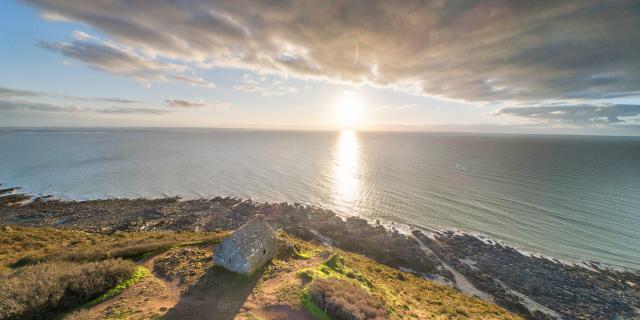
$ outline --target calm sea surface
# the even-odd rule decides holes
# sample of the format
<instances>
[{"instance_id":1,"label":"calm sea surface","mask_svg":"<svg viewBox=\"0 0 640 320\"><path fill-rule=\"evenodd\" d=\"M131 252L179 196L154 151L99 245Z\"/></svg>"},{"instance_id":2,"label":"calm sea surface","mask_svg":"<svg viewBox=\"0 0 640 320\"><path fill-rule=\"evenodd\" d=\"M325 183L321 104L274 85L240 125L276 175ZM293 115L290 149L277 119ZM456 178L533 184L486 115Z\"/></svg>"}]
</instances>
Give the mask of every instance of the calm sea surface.
<instances>
[{"instance_id":1,"label":"calm sea surface","mask_svg":"<svg viewBox=\"0 0 640 320\"><path fill-rule=\"evenodd\" d=\"M109 129L55 130L21 130L1 129L0 134L0 181L6 185L19 186L37 194L52 194L74 199L89 199L109 197L155 197L179 195L189 198L223 195L249 197L263 201L284 201L309 203L332 209L342 214L430 228L444 228L482 234L528 251L541 253L567 260L593 260L620 266L640 268L640 138L408 133L305 132L242 131L162 129L154 130Z\"/></svg>"}]
</instances>

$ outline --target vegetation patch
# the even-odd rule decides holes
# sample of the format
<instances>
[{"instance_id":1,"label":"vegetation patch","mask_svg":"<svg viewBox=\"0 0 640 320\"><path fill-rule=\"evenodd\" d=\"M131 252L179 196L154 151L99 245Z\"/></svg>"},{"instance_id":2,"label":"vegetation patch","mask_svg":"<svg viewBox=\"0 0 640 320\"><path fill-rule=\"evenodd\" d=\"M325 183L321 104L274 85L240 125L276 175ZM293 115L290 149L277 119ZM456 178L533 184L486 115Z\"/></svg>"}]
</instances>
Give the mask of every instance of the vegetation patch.
<instances>
[{"instance_id":1,"label":"vegetation patch","mask_svg":"<svg viewBox=\"0 0 640 320\"><path fill-rule=\"evenodd\" d=\"M371 282L359 272L345 266L343 258L339 255L333 255L324 262L312 268L306 268L298 271L298 276L307 282L309 282L315 279L321 279L332 278L343 279L347 278L356 281L361 285L368 288L372 287Z\"/></svg>"},{"instance_id":2,"label":"vegetation patch","mask_svg":"<svg viewBox=\"0 0 640 320\"><path fill-rule=\"evenodd\" d=\"M333 278L326 279L316 279L311 282L308 289L308 295L310 302L317 306L332 318L339 320L356 320L379 319L385 319L387 312L385 306L381 301L359 286L347 281Z\"/></svg>"},{"instance_id":3,"label":"vegetation patch","mask_svg":"<svg viewBox=\"0 0 640 320\"><path fill-rule=\"evenodd\" d=\"M320 320L332 320L332 318L315 304L311 300L309 293L307 289L306 289L302 291L301 300L301 304L304 308L306 310L313 316L317 319Z\"/></svg>"},{"instance_id":4,"label":"vegetation patch","mask_svg":"<svg viewBox=\"0 0 640 320\"><path fill-rule=\"evenodd\" d=\"M334 248L334 254L324 261L316 265L298 270L296 274L305 286L304 290L308 290L311 283L318 279L337 279L349 282L361 288L375 298L384 302L388 319L436 319L440 318L455 319L520 319L520 317L507 312L496 305L462 294L454 289L444 286L375 262L368 258ZM311 312L309 305L303 291L302 296L302 305ZM317 250L322 251L322 246L312 244L307 250Z\"/></svg>"},{"instance_id":5,"label":"vegetation patch","mask_svg":"<svg viewBox=\"0 0 640 320\"><path fill-rule=\"evenodd\" d=\"M321 320L339 317L327 314L331 310L352 310L340 304L355 301L348 306L377 305L364 303L359 299L371 299L384 302L384 316L393 319L520 319L497 306L460 293L455 290L380 264L363 256L309 242L282 233L278 236L291 250L288 255L278 257L250 277L229 272L217 266L211 267L210 251L198 244L217 242L225 233L177 232L122 232L109 235L64 229L21 227L10 226L0 230L0 274L0 319L29 319L55 316L71 309L77 309L70 317L74 319L131 317L152 318L161 315L177 301L166 295L168 288L143 267L137 267L132 260L166 250L171 251L152 260L154 272L170 279L180 279L180 287L186 295L205 300L233 302L233 310L239 310L251 291L262 311L253 314L268 315L274 302L297 312L303 312L300 307ZM133 258L129 260L107 258L115 256ZM121 293L122 299L108 299ZM163 307L153 306L154 301L161 303ZM106 259L99 262L87 262L94 259ZM119 270L111 264L125 266ZM198 312L187 308L180 311ZM152 286L155 280L160 286ZM78 306L90 307L78 310ZM341 295L349 293L348 298Z\"/></svg>"},{"instance_id":6,"label":"vegetation patch","mask_svg":"<svg viewBox=\"0 0 640 320\"><path fill-rule=\"evenodd\" d=\"M179 246L216 243L224 237L225 233L216 233L206 232L200 233L168 232L133 232L127 233L121 232L110 235L97 234L80 231L49 228L17 227L11 227L10 232L0 232L0 273L7 268L15 268L47 261L70 261L81 262L96 261L113 258L134 259L140 259L152 254L156 254Z\"/></svg>"},{"instance_id":7,"label":"vegetation patch","mask_svg":"<svg viewBox=\"0 0 640 320\"><path fill-rule=\"evenodd\" d=\"M320 250L298 239L288 236L285 233L281 232L278 235L278 253L277 257L281 259L286 260L293 258L294 259L308 260L314 257L321 252Z\"/></svg>"},{"instance_id":8,"label":"vegetation patch","mask_svg":"<svg viewBox=\"0 0 640 320\"><path fill-rule=\"evenodd\" d=\"M59 262L43 263L21 268L5 276L0 277L0 319L39 319L65 309L79 305L92 299L120 283L132 275L136 267L132 262L119 259L110 259L104 261L87 263Z\"/></svg>"},{"instance_id":9,"label":"vegetation patch","mask_svg":"<svg viewBox=\"0 0 640 320\"><path fill-rule=\"evenodd\" d=\"M87 307L97 304L110 298L118 294L128 287L137 283L152 274L146 267L138 265L135 268L130 278L127 279L119 283L114 287L96 299L88 303L86 306Z\"/></svg>"},{"instance_id":10,"label":"vegetation patch","mask_svg":"<svg viewBox=\"0 0 640 320\"><path fill-rule=\"evenodd\" d=\"M113 258L138 259L178 247L188 245L219 243L226 233L203 232L195 233L163 231L133 232L123 232L107 235L92 233L76 230L30 227L18 227L12 226L0 233L0 274L5 273L10 269L42 262L65 261L85 262L96 261Z\"/></svg>"},{"instance_id":11,"label":"vegetation patch","mask_svg":"<svg viewBox=\"0 0 640 320\"><path fill-rule=\"evenodd\" d=\"M187 287L195 283L212 265L211 250L207 249L190 247L182 247L173 249L166 254L154 260L153 272L168 280L178 280L181 285Z\"/></svg>"}]
</instances>

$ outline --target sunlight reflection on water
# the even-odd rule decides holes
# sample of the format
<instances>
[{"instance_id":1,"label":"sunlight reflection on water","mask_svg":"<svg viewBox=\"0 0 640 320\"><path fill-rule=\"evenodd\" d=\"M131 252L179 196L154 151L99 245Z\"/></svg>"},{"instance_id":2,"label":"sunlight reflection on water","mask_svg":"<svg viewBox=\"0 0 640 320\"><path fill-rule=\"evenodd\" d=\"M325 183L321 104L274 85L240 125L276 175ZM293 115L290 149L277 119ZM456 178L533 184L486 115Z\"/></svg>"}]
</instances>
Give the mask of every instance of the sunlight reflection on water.
<instances>
[{"instance_id":1,"label":"sunlight reflection on water","mask_svg":"<svg viewBox=\"0 0 640 320\"><path fill-rule=\"evenodd\" d=\"M344 130L340 132L337 140L332 163L333 170L332 185L334 202L339 206L344 208L348 211L352 211L359 192L361 188L360 165L360 148L357 134L352 130Z\"/></svg>"}]
</instances>

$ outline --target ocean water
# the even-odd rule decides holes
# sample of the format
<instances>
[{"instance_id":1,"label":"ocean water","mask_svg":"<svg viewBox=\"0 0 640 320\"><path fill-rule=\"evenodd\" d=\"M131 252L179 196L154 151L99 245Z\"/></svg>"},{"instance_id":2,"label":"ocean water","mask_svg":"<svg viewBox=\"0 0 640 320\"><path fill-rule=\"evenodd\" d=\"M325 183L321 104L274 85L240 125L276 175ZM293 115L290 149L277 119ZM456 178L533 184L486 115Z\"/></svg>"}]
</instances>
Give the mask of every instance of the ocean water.
<instances>
[{"instance_id":1,"label":"ocean water","mask_svg":"<svg viewBox=\"0 0 640 320\"><path fill-rule=\"evenodd\" d=\"M591 260L617 266L640 268L640 137L557 136L416 133L250 131L194 129L68 129L51 130L2 129L0 133L0 180L4 185L21 186L36 194L50 194L73 199L89 199L111 197L157 197L178 195L187 198L222 196L248 197L262 201L283 201L308 203L331 209L343 215L355 215L403 225L410 224L429 229L452 229L484 235L527 251L539 253L570 261Z\"/></svg>"}]
</instances>

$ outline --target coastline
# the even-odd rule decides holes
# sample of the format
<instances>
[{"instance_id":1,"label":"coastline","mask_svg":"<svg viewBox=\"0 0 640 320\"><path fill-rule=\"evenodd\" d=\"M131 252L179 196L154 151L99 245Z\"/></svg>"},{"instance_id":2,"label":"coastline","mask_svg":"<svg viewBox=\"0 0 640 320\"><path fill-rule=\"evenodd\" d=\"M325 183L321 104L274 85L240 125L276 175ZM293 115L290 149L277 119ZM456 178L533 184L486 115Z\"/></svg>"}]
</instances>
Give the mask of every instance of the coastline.
<instances>
[{"instance_id":1,"label":"coastline","mask_svg":"<svg viewBox=\"0 0 640 320\"><path fill-rule=\"evenodd\" d=\"M409 232L402 232L392 225L385 225L354 217L341 218L330 210L302 204L258 202L246 199L223 197L184 200L174 197L151 199L111 199L76 201L22 194L15 187L0 190L0 224L70 228L109 234L120 231L166 230L181 231L217 231L235 229L257 213L264 214L276 227L304 240L329 243L338 248L364 255L378 262L397 269L411 270L416 275L453 286L466 293L474 294L530 319L578 318L582 317L608 319L612 315L618 315L622 318L633 318L639 316L637 307L640 303L640 273L636 270L622 270L595 263L572 264L555 259L524 252L494 240L463 232L447 230L428 233L424 230L408 226Z\"/></svg>"},{"instance_id":2,"label":"coastline","mask_svg":"<svg viewBox=\"0 0 640 320\"><path fill-rule=\"evenodd\" d=\"M378 220L357 216L371 224L380 224L388 229L397 229L401 234L410 235L416 229L428 235L436 236L446 234L452 234L473 237L489 245L498 245L516 250L523 255L535 258L542 258L570 266L576 266L596 270L602 269L633 272L640 272L640 262L633 267L588 259L582 259L575 257L561 258L553 254L524 248L516 244L490 236L479 231L467 231L452 227L428 227L411 224ZM65 194L53 194L37 192L24 187L8 187L0 183L0 198L13 193L24 199L16 204L21 205L27 204L35 200L52 200L69 203L114 200L151 200L174 199L178 201L188 201L209 199L207 197L172 195L164 195L156 197L148 197L144 196L134 197L109 196L97 197L70 196ZM257 203L290 203L286 201L260 201L252 197L236 195L228 195L222 197ZM307 207L316 207L330 211L338 217L345 219L351 216L342 214L315 204L293 202Z\"/></svg>"}]
</instances>

